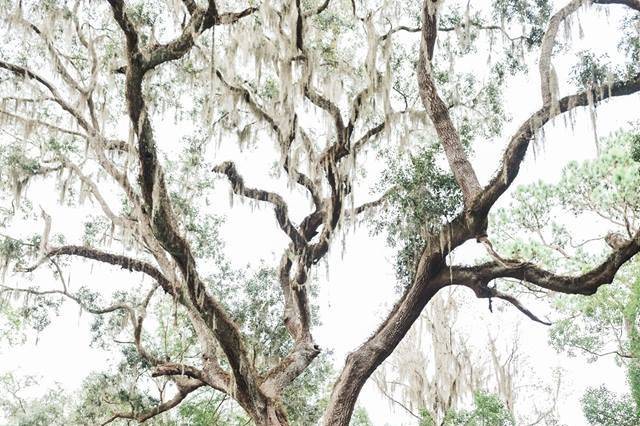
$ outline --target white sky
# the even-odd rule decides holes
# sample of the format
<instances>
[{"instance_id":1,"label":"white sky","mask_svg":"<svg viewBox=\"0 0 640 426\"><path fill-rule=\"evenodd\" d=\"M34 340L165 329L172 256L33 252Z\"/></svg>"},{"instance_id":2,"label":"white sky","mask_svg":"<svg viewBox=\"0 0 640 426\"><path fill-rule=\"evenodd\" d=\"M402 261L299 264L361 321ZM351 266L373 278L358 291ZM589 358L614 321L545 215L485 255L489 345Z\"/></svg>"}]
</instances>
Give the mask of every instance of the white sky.
<instances>
[{"instance_id":1,"label":"white sky","mask_svg":"<svg viewBox=\"0 0 640 426\"><path fill-rule=\"evenodd\" d=\"M345 355L365 340L379 323L398 296L394 293L393 252L385 247L383 238L370 236L366 226L361 226L346 235L344 249L340 241L335 242L329 255L327 274L323 263L318 269L322 325L314 333L320 346L334 350L337 370L342 365ZM90 321L87 314L79 317L77 307L70 303L65 305L61 316L36 339L32 338L25 345L15 348L0 348L0 372L16 370L20 373L40 375L42 389L59 382L67 391L77 388L88 373L104 366L108 354L88 347ZM615 390L625 391L624 371L608 360L591 364L557 355L547 344L547 328L529 321L521 321L520 329L524 348L539 363L535 371L540 376L550 375L550 368L560 364L565 370L563 399L559 404L562 422L572 426L584 425L579 400L586 387L604 384ZM254 210L236 200L231 211L224 195L223 202L213 208L227 214L228 220L223 230L228 255L236 266L256 265L262 260L269 264L277 264L286 242L275 222L270 207ZM535 158L530 151L515 185L529 183L541 178L552 182L559 177L562 166L570 160L593 158L595 154L591 125L586 111L579 111L574 129L566 128L560 121L545 128L546 142ZM513 129L531 112L539 107L538 77L534 67L531 74L514 82L507 90L508 113L514 118L499 141L478 145L473 163L482 182L486 182L496 168L500 154ZM639 118L640 96L631 96L608 103L598 109L598 127L601 137L624 126L629 122ZM360 400L376 426L410 424L398 411L393 411L371 385L366 385ZM87 266L79 266L72 271L72 281L79 286L83 281L110 287L128 284L123 274L101 276ZM610 51L615 42L615 25L595 22L584 22L585 27L598 29L597 33L589 34L583 42L604 52ZM248 185L262 184L264 173L272 166L246 154L240 170ZM520 319L520 315L508 308L494 314L489 323L494 327ZM456 259L470 263L478 253L471 242L456 252ZM75 216L54 221L54 228L70 231L80 222ZM180 135L171 123L163 123L158 133L168 140L177 140ZM464 306L472 312L487 311L487 300L475 300L470 306ZM302 212L308 205L301 197L299 202L291 202L293 213ZM567 62L555 61L559 76L565 74ZM368 199L368 193L356 193L357 198ZM226 194L225 184L220 183L221 194ZM508 196L499 202L503 205L508 201Z\"/></svg>"}]
</instances>

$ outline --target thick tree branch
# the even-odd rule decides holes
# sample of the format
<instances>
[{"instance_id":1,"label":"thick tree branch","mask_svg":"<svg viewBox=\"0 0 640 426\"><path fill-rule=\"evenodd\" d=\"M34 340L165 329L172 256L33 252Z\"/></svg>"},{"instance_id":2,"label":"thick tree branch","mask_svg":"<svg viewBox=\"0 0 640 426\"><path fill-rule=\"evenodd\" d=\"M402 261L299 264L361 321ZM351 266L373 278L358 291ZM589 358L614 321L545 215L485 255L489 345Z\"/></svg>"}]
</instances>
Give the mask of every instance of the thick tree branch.
<instances>
[{"instance_id":1,"label":"thick tree branch","mask_svg":"<svg viewBox=\"0 0 640 426\"><path fill-rule=\"evenodd\" d=\"M144 70L150 70L163 63L179 59L189 52L193 47L198 36L215 25L225 25L232 24L243 18L252 14L258 10L258 7L249 7L239 12L231 12L218 14L215 6L215 2L211 2L207 9L200 8L194 2L187 5L191 18L183 30L180 36L168 43L151 47L150 52L144 66Z\"/></svg>"},{"instance_id":2,"label":"thick tree branch","mask_svg":"<svg viewBox=\"0 0 640 426\"><path fill-rule=\"evenodd\" d=\"M448 107L439 95L433 78L431 66L437 34L437 4L431 0L424 0L422 11L422 32L417 72L419 90L422 101L434 125L440 141L443 147L453 175L463 193L465 205L468 207L480 191L480 184L462 145L457 131L449 115Z\"/></svg>"},{"instance_id":3,"label":"thick tree branch","mask_svg":"<svg viewBox=\"0 0 640 426\"><path fill-rule=\"evenodd\" d=\"M578 10L585 2L585 0L573 0L562 8L555 14L551 17L546 31L543 37L542 44L540 51L539 66L539 70L541 81L541 88L543 104L547 104L556 101L557 91L557 77L551 67L551 58L557 34L561 23L569 16Z\"/></svg>"},{"instance_id":4,"label":"thick tree branch","mask_svg":"<svg viewBox=\"0 0 640 426\"><path fill-rule=\"evenodd\" d=\"M124 32L127 40L126 52L127 62L125 92L130 120L138 140L138 152L140 167L139 181L141 189L145 212L151 219L152 231L154 236L177 264L186 283L186 290L190 303L198 312L223 349L234 375L238 400L252 416L257 416L264 411L264 401L258 389L257 374L250 362L239 327L231 318L221 304L209 294L204 283L199 276L194 256L188 243L178 231L165 181L164 171L160 165L153 130L142 91L142 84L146 69L137 42L138 36L124 10L122 1L110 0L114 17Z\"/></svg>"},{"instance_id":5,"label":"thick tree branch","mask_svg":"<svg viewBox=\"0 0 640 426\"><path fill-rule=\"evenodd\" d=\"M497 200L513 182L518 174L520 166L525 156L529 144L539 130L556 115L563 113L582 106L588 106L590 102L597 103L609 98L629 95L640 91L640 74L626 81L617 81L610 85L604 85L586 90L563 98L558 101L556 109L551 104L547 104L530 116L519 128L510 141L503 155L501 165L495 176L484 189L473 208L478 216L486 216L489 210Z\"/></svg>"},{"instance_id":6,"label":"thick tree branch","mask_svg":"<svg viewBox=\"0 0 640 426\"><path fill-rule=\"evenodd\" d=\"M487 283L497 278L512 278L528 282L543 288L561 293L590 295L595 293L600 286L611 283L619 269L628 261L640 251L640 233L637 233L634 237L609 255L605 261L584 273L576 276L558 275L531 263L514 260L510 260L508 264L501 264L497 262L490 262L471 267L458 267L457 270L461 273Z\"/></svg>"},{"instance_id":7,"label":"thick tree branch","mask_svg":"<svg viewBox=\"0 0 640 426\"><path fill-rule=\"evenodd\" d=\"M83 246L68 245L49 249L45 254L45 258L51 258L65 255L81 257L113 265L119 266L127 270L141 272L156 280L168 293L174 294L174 289L172 285L156 267L146 262L125 256L113 254L92 248ZM42 262L41 260L39 263L31 267L26 268L21 272L30 272L36 269Z\"/></svg>"}]
</instances>

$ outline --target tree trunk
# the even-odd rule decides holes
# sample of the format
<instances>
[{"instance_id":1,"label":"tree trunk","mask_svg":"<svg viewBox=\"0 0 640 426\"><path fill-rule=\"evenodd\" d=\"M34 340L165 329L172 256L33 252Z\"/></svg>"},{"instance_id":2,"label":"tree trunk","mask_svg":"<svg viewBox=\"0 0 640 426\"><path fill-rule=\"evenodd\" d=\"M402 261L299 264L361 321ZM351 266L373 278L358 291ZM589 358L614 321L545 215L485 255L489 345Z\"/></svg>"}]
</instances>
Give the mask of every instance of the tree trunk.
<instances>
[{"instance_id":1,"label":"tree trunk","mask_svg":"<svg viewBox=\"0 0 640 426\"><path fill-rule=\"evenodd\" d=\"M247 410L256 426L289 426L289 424L286 413L280 401L274 399L272 400L263 400L260 404L261 408L257 411L252 412Z\"/></svg>"}]
</instances>

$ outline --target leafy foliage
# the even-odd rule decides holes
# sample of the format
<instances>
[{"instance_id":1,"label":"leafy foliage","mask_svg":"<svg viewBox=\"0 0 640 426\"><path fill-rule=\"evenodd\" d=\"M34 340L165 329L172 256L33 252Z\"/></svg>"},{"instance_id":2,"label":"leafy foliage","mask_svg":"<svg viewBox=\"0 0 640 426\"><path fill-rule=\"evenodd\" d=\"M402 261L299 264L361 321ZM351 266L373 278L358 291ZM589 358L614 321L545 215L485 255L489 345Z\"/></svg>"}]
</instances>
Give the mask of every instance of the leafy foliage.
<instances>
[{"instance_id":1,"label":"leafy foliage","mask_svg":"<svg viewBox=\"0 0 640 426\"><path fill-rule=\"evenodd\" d=\"M482 392L476 392L474 396L472 409L466 411L448 412L444 420L443 426L515 426L515 422L512 415L506 408L503 402L497 396ZM422 415L420 426L434 426L435 424L426 410Z\"/></svg>"},{"instance_id":2,"label":"leafy foliage","mask_svg":"<svg viewBox=\"0 0 640 426\"><path fill-rule=\"evenodd\" d=\"M395 269L399 282L404 285L408 285L414 271L417 260L416 256L425 244L425 237L438 228L462 207L462 195L452 175L442 169L438 163L438 147L433 145L425 145L414 154L400 154L388 153L388 167L381 177L380 187L394 187L388 201L389 207L380 215L373 219L375 232L386 232L388 245L398 249Z\"/></svg>"},{"instance_id":3,"label":"leafy foliage","mask_svg":"<svg viewBox=\"0 0 640 426\"><path fill-rule=\"evenodd\" d=\"M640 414L635 407L631 398L627 395L620 396L610 391L604 386L596 388L589 388L582 397L581 401L585 417L591 426L632 426L637 425L640 421Z\"/></svg>"},{"instance_id":4,"label":"leafy foliage","mask_svg":"<svg viewBox=\"0 0 640 426\"><path fill-rule=\"evenodd\" d=\"M594 241L578 242L571 240L570 224L559 219L569 214L584 220L600 221L600 228L614 229L620 239L630 238L640 225L640 200L637 189L640 184L640 166L634 158L638 134L633 130L616 134L607 141L599 158L581 163L573 162L567 165L558 184L535 183L518 189L514 195L514 201L510 209L499 211L492 223L507 239L500 249L512 256L543 263L554 268L564 267L568 273L584 271L588 266L604 258L607 252L599 237ZM594 296L555 296L555 306L562 317L551 327L549 337L552 347L571 356L585 356L593 363L603 356L613 355L627 370L630 393L626 395L616 395L604 387L588 389L582 400L585 417L594 425L635 424L640 400L639 348L638 325L640 298L639 263L634 260L619 271L612 285L601 287ZM529 238L518 237L527 234Z\"/></svg>"}]
</instances>

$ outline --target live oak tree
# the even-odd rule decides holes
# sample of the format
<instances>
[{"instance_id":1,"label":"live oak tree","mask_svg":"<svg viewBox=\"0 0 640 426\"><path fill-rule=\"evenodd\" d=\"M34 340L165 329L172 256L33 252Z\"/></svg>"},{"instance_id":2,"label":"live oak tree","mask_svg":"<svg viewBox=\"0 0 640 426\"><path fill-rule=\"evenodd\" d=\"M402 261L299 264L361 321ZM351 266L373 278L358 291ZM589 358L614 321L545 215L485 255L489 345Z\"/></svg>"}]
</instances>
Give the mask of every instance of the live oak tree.
<instances>
[{"instance_id":1,"label":"live oak tree","mask_svg":"<svg viewBox=\"0 0 640 426\"><path fill-rule=\"evenodd\" d=\"M45 392L38 377L7 373L0 376L0 382L6 391L0 397L0 417L4 423L18 426L41 425L93 425L103 423L113 411L145 410L172 393L171 382L162 377L152 378L153 369L125 339L127 335L126 312L115 313L107 319L97 315L91 326L92 346L108 349L118 342L120 354L115 361L90 374L83 382L79 390L69 393L55 386ZM273 271L263 268L248 276L227 266L224 268L225 286L222 291L233 295L230 311L237 315L238 321L246 336L248 345L260 345L261 355L268 354L265 359L253 359L254 364L263 367L276 353L285 353L289 349L286 330L280 323L281 304ZM145 423L152 425L220 425L227 426L247 424L249 420L243 410L226 395L209 388L202 387L188 396L175 410L157 414ZM332 369L325 353L321 355L282 396L291 424L304 425L317 423L325 403ZM145 345L166 357L182 361L198 357L197 339L183 314L178 312L173 315L173 304L161 299L148 306L147 310L158 316L156 326L144 334ZM29 288L30 296L36 298L21 307L28 312L6 313L7 318L17 318L12 327L3 327L1 336L14 336L31 328L40 331L41 325L28 320L35 317L48 320L46 307L39 307L37 302L45 299ZM101 302L99 293L82 286L75 294L81 293L83 305L90 311ZM11 347L15 342L2 339L2 347L6 343ZM153 314L148 314L145 320L153 324ZM221 245L214 235L208 234L209 239ZM135 298L132 294L118 296L122 298ZM224 260L217 257L217 261L224 264Z\"/></svg>"},{"instance_id":2,"label":"live oak tree","mask_svg":"<svg viewBox=\"0 0 640 426\"><path fill-rule=\"evenodd\" d=\"M3 221L7 230L3 251L6 266L28 275L49 264L61 282L61 289L15 287L10 293L69 298L96 315L124 315L131 330L130 345L155 376L167 379L175 393L151 406L144 404L113 413L105 422L131 419L143 421L175 407L196 390L209 387L235 400L257 425L288 424L281 396L322 352L312 335L313 270L357 216L394 200L399 187L383 188L380 199L356 205L356 192L366 184L363 172L375 152L398 146L419 157L420 174L404 180L423 196L423 205L399 204L409 220L390 223L405 254L399 265L405 276L403 293L377 329L347 357L323 413L325 425L348 425L363 384L396 347L433 296L443 288L455 284L472 289L478 297L505 299L534 320L539 320L514 297L491 284L499 278L513 278L555 292L590 295L612 281L618 269L640 251L638 230L616 243L606 258L571 276L518 257L508 258L496 251L486 223L493 206L514 182L530 145L551 119L640 91L637 0L572 0L554 13L548 1L496 1L485 11L468 2L306 1L197 1L15 2L3 0L2 5L1 84ZM206 246L212 218L208 207L224 202L211 194L224 178L233 196L274 210L276 223L287 240L279 264L274 265L282 296L282 321L290 340L287 354L270 354L267 345L252 345L224 291L224 269L215 264L215 247ZM582 84L567 94L553 66L555 51L571 48L572 26L582 13L597 14L612 8L623 10L627 17L620 32L625 62L612 69L584 59L576 74ZM469 159L478 142L500 135L510 99L503 99L501 86L512 74L523 71L531 54L537 55L541 97L530 101L539 108L509 138L492 180L481 183ZM142 274L152 281L103 305L68 285L65 272L77 267L78 257ZM147 345L145 325L159 322L151 304L160 298L173 304L176 319L185 318L197 342L197 357L171 358L162 349ZM244 180L248 166L216 157L216 144L249 150L273 146L272 173L288 183L277 192ZM93 207L84 238L76 236L37 201L57 188L62 210L90 200ZM470 239L482 243L493 260L472 266L452 264L449 254ZM18 221L39 219L42 231L30 238L12 233ZM294 202L304 193L310 204L300 216ZM475 59L475 69L464 71L464 60ZM39 183L50 191L25 190ZM432 158L446 158L446 168ZM107 242L94 236L107 234Z\"/></svg>"}]
</instances>

